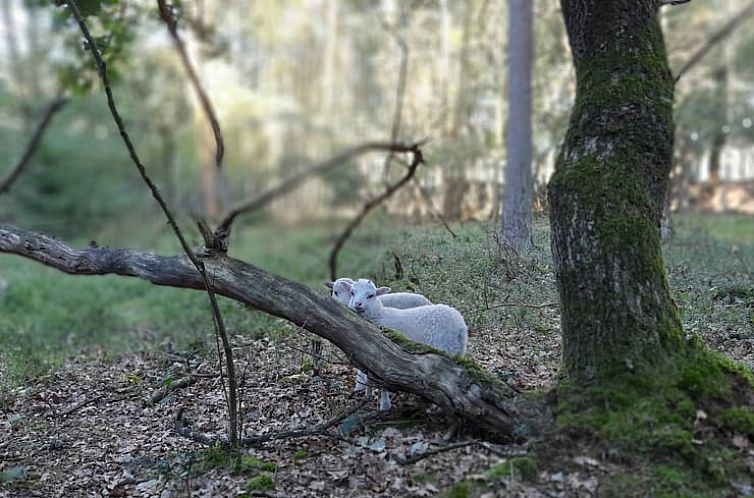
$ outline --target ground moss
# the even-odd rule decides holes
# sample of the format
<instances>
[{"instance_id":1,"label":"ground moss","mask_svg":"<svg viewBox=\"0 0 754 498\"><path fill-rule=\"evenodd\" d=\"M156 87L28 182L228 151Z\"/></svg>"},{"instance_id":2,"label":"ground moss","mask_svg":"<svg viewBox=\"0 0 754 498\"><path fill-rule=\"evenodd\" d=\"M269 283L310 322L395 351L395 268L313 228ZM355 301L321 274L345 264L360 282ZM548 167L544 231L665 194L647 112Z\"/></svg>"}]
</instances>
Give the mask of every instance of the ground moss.
<instances>
[{"instance_id":1,"label":"ground moss","mask_svg":"<svg viewBox=\"0 0 754 498\"><path fill-rule=\"evenodd\" d=\"M217 444L203 451L203 461L205 466L209 468L219 468L226 469L236 474L244 474L248 475L260 471L274 472L277 468L277 464L270 461L265 461L251 455L243 454L226 446Z\"/></svg>"},{"instance_id":2,"label":"ground moss","mask_svg":"<svg viewBox=\"0 0 754 498\"><path fill-rule=\"evenodd\" d=\"M745 380L747 385L751 374L742 366L717 353L691 346L687 353L677 355L674 367L637 374L618 373L603 382L586 385L565 380L561 384L555 413L557 425L565 431L589 437L610 447L657 464L651 479L652 496L715 496L735 478L746 475L746 466L737 454L729 449L729 439L722 434L714 435L715 426L721 421L725 426L754 437L754 411L738 406L730 407L734 397L733 383L736 376ZM694 435L698 428L700 410L704 412L711 425L706 431L702 447L696 444ZM631 484L617 479L609 487L615 491L607 496L634 495L627 492ZM680 489L678 482L685 483Z\"/></svg>"},{"instance_id":3,"label":"ground moss","mask_svg":"<svg viewBox=\"0 0 754 498\"><path fill-rule=\"evenodd\" d=\"M735 406L724 410L721 414L721 419L725 426L735 431L745 434L754 439L754 412L749 408L741 406Z\"/></svg>"},{"instance_id":4,"label":"ground moss","mask_svg":"<svg viewBox=\"0 0 754 498\"><path fill-rule=\"evenodd\" d=\"M474 486L474 483L468 480L463 480L457 483L443 494L443 498L469 498L470 493Z\"/></svg>"}]
</instances>

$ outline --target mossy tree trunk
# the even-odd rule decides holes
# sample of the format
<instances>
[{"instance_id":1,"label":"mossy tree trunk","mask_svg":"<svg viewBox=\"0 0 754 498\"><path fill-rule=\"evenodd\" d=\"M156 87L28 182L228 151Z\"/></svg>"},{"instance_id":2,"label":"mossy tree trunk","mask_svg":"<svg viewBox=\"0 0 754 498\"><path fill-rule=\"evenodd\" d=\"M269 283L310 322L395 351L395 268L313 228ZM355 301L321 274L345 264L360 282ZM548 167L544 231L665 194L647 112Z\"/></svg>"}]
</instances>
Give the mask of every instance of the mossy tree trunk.
<instances>
[{"instance_id":1,"label":"mossy tree trunk","mask_svg":"<svg viewBox=\"0 0 754 498\"><path fill-rule=\"evenodd\" d=\"M680 320L670 295L662 259L659 229L670 172L674 132L672 116L673 85L658 19L659 0L560 0L577 75L576 102L548 193L551 209L551 240L562 307L563 363L564 373L575 380L602 379L623 371L647 371L670 363L683 347Z\"/></svg>"}]
</instances>

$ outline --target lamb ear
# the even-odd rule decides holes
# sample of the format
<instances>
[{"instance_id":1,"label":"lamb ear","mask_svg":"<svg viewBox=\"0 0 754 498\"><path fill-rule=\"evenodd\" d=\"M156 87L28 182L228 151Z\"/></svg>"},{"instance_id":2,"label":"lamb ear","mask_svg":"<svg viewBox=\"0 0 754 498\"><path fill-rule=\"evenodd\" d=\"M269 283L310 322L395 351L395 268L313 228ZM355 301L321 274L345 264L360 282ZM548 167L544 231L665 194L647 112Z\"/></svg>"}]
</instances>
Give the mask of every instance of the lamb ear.
<instances>
[{"instance_id":1,"label":"lamb ear","mask_svg":"<svg viewBox=\"0 0 754 498\"><path fill-rule=\"evenodd\" d=\"M391 289L390 287L383 286L376 289L376 295L383 295L389 293Z\"/></svg>"},{"instance_id":2,"label":"lamb ear","mask_svg":"<svg viewBox=\"0 0 754 498\"><path fill-rule=\"evenodd\" d=\"M350 291L352 287L353 283L354 282L342 281L340 282L346 290Z\"/></svg>"},{"instance_id":3,"label":"lamb ear","mask_svg":"<svg viewBox=\"0 0 754 498\"><path fill-rule=\"evenodd\" d=\"M335 282L326 280L324 281L323 282L324 286L329 289L332 289L334 285L334 283Z\"/></svg>"}]
</instances>

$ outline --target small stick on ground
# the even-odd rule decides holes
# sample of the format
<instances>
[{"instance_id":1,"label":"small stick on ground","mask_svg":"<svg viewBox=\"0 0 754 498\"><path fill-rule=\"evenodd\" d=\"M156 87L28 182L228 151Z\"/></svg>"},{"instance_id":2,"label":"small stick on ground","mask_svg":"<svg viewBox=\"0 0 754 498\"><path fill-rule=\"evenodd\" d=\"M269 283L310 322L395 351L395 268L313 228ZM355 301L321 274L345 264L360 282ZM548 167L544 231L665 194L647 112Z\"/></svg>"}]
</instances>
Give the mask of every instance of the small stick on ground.
<instances>
[{"instance_id":1,"label":"small stick on ground","mask_svg":"<svg viewBox=\"0 0 754 498\"><path fill-rule=\"evenodd\" d=\"M192 376L188 376L172 382L160 388L143 401L143 406L146 407L153 406L161 401L169 394L174 391L188 386L194 383L196 379ZM217 375L213 376L217 378Z\"/></svg>"},{"instance_id":2,"label":"small stick on ground","mask_svg":"<svg viewBox=\"0 0 754 498\"><path fill-rule=\"evenodd\" d=\"M502 449L498 448L491 444L483 441L475 440L461 442L450 444L408 458L404 458L396 455L394 459L398 464L403 466L413 464L432 456L442 453L470 446L478 446L486 449L495 455L507 458L526 455L528 451L518 448Z\"/></svg>"}]
</instances>

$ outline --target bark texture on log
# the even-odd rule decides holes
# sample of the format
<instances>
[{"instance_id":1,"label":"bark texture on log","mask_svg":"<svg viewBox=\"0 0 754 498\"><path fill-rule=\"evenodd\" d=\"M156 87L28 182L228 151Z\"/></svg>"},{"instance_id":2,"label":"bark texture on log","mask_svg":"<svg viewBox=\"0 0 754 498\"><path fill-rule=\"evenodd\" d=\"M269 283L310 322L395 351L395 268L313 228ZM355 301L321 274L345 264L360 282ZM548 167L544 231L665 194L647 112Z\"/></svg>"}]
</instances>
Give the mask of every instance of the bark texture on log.
<instances>
[{"instance_id":1,"label":"bark texture on log","mask_svg":"<svg viewBox=\"0 0 754 498\"><path fill-rule=\"evenodd\" d=\"M477 367L465 365L433 351L408 352L376 327L328 297L316 293L305 285L265 271L232 257L204 258L205 269L212 280L215 292L289 321L331 342L344 351L355 364L369 372L370 377L382 381L388 389L414 393L475 424L504 438L511 438L515 423L515 409L511 401L513 390ZM73 275L99 275L112 274L137 277L158 285L197 289L203 289L202 279L186 256L165 256L135 250L104 247L91 247L76 249L51 237L0 223L0 252L17 254Z\"/></svg>"},{"instance_id":2,"label":"bark texture on log","mask_svg":"<svg viewBox=\"0 0 754 498\"><path fill-rule=\"evenodd\" d=\"M674 129L672 117L673 85L658 19L658 0L561 0L577 76L576 100L569 127L548 191L551 209L551 242L561 300L564 350L563 365L566 374L577 379L603 378L617 371L631 371L666 364L683 345L677 308L670 297L661 251L659 230L671 163Z\"/></svg>"}]
</instances>

